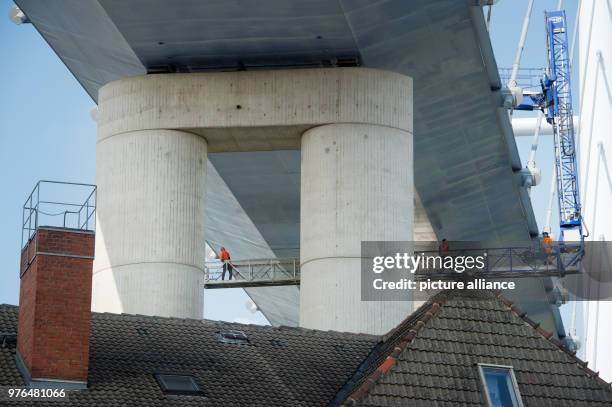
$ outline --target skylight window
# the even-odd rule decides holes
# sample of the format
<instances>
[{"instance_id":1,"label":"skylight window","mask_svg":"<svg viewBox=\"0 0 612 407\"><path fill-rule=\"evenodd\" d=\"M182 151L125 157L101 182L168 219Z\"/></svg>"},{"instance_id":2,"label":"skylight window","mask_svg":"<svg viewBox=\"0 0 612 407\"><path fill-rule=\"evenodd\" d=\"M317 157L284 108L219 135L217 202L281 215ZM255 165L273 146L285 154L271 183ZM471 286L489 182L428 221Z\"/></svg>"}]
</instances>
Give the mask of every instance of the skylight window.
<instances>
[{"instance_id":1,"label":"skylight window","mask_svg":"<svg viewBox=\"0 0 612 407\"><path fill-rule=\"evenodd\" d=\"M270 343L275 346L283 347L287 346L287 340L275 338L270 340Z\"/></svg>"},{"instance_id":2,"label":"skylight window","mask_svg":"<svg viewBox=\"0 0 612 407\"><path fill-rule=\"evenodd\" d=\"M137 332L139 336L148 336L149 334L148 330L146 328L142 327L138 327L137 329L136 327L136 332Z\"/></svg>"},{"instance_id":3,"label":"skylight window","mask_svg":"<svg viewBox=\"0 0 612 407\"><path fill-rule=\"evenodd\" d=\"M193 377L188 375L162 374L155 374L155 377L163 391L168 394L191 395L201 395L202 393L198 385Z\"/></svg>"},{"instance_id":4,"label":"skylight window","mask_svg":"<svg viewBox=\"0 0 612 407\"><path fill-rule=\"evenodd\" d=\"M523 407L515 376L511 366L503 366L484 364L478 364L479 372L485 393L487 404L490 407Z\"/></svg>"},{"instance_id":5,"label":"skylight window","mask_svg":"<svg viewBox=\"0 0 612 407\"><path fill-rule=\"evenodd\" d=\"M233 330L224 330L219 332L218 332L217 336L219 341L224 343L243 344L248 344L249 342L247 335L243 331Z\"/></svg>"}]
</instances>

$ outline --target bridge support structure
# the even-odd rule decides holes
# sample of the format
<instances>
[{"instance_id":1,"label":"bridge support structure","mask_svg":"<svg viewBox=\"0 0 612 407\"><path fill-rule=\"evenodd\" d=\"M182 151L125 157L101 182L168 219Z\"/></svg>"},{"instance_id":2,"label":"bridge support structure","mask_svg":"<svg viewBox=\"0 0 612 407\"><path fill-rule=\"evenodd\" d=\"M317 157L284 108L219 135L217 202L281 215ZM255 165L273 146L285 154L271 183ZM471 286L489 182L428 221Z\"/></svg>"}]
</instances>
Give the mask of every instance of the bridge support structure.
<instances>
[{"instance_id":1,"label":"bridge support structure","mask_svg":"<svg viewBox=\"0 0 612 407\"><path fill-rule=\"evenodd\" d=\"M300 325L311 328L381 334L390 330L409 314L412 309L408 293L405 301L361 301L361 241L411 241L413 234L414 198L413 193L412 147L412 135L408 130L367 124L332 124L309 129L302 137L301 188L301 251Z\"/></svg>"},{"instance_id":2,"label":"bridge support structure","mask_svg":"<svg viewBox=\"0 0 612 407\"><path fill-rule=\"evenodd\" d=\"M197 318L203 315L203 286L206 172L207 153L303 149L302 167L302 262L306 263L302 276L303 324L308 327L378 333L397 324L411 309L410 305L361 303L359 287L359 260L343 261L342 257L358 257L361 240L411 240L413 216L412 145L412 82L409 77L385 71L361 68L320 68L263 71L157 74L125 78L105 85L99 92L97 159L98 209L93 285L93 310ZM325 314L333 306L336 317L326 320L311 304L319 303L331 296L339 297L338 302L325 305ZM334 197L343 197L343 204L327 214ZM344 323L357 313L365 315L350 327ZM351 280L345 289L334 289L330 283ZM372 323L382 318L389 322ZM336 257L324 262L322 257Z\"/></svg>"}]
</instances>

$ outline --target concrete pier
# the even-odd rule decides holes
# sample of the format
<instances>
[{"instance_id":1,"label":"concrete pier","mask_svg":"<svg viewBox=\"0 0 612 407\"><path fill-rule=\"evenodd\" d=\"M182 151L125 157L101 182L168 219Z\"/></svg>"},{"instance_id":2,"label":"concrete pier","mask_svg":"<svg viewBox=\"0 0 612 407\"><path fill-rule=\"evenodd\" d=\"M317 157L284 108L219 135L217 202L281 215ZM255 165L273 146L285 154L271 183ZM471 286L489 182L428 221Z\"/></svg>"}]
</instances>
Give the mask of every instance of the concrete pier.
<instances>
[{"instance_id":1,"label":"concrete pier","mask_svg":"<svg viewBox=\"0 0 612 407\"><path fill-rule=\"evenodd\" d=\"M93 310L198 318L202 316L203 290L201 269L204 263L205 167L208 152L303 150L302 169L302 259L305 269L301 299L302 325L315 328L381 333L395 325L411 310L408 303L361 303L359 288L359 261L342 259L358 257L361 240L411 240L413 231L412 124L412 82L409 77L385 71L360 68L333 68L260 71L147 75L122 79L105 85L99 95L97 170L98 196L98 228L94 269ZM332 297L330 284L343 283L350 279L337 302L321 303Z\"/></svg>"},{"instance_id":2,"label":"concrete pier","mask_svg":"<svg viewBox=\"0 0 612 407\"><path fill-rule=\"evenodd\" d=\"M203 137L182 131L170 130L142 130L118 134L98 141L97 148L97 169L96 182L98 186L96 250L93 283L93 310L152 315L203 318L203 300L202 294L204 255L204 211L207 158L207 144Z\"/></svg>"},{"instance_id":3,"label":"concrete pier","mask_svg":"<svg viewBox=\"0 0 612 407\"><path fill-rule=\"evenodd\" d=\"M305 132L302 138L301 191L301 270L300 325L309 328L382 334L395 326L411 312L411 302L361 301L360 271L361 267L361 241L412 241L414 204L412 158L412 134L407 131L381 126L354 124L339 124L317 127Z\"/></svg>"}]
</instances>

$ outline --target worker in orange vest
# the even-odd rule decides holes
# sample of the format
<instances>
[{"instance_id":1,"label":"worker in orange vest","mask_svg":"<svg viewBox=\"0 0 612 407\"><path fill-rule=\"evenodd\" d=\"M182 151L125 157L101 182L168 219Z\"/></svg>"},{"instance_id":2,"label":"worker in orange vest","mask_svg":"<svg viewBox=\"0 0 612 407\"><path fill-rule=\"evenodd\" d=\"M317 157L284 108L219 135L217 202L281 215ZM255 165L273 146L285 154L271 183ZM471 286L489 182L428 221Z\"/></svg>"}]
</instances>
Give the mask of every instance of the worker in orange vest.
<instances>
[{"instance_id":1,"label":"worker in orange vest","mask_svg":"<svg viewBox=\"0 0 612 407\"><path fill-rule=\"evenodd\" d=\"M438 251L439 249L439 255L443 257L448 255L450 250L450 247L448 242L446 238L443 238L439 245Z\"/></svg>"},{"instance_id":2,"label":"worker in orange vest","mask_svg":"<svg viewBox=\"0 0 612 407\"><path fill-rule=\"evenodd\" d=\"M232 278L233 267L230 261L231 258L229 252L223 247L221 247L219 255L219 260L223 262L222 280L226 279L225 278L226 271L229 271L229 280L233 279Z\"/></svg>"},{"instance_id":3,"label":"worker in orange vest","mask_svg":"<svg viewBox=\"0 0 612 407\"><path fill-rule=\"evenodd\" d=\"M543 232L543 238L541 244L543 251L546 255L546 264L550 264L549 265L553 263L552 250L553 252L553 240L549 235L547 232Z\"/></svg>"}]
</instances>

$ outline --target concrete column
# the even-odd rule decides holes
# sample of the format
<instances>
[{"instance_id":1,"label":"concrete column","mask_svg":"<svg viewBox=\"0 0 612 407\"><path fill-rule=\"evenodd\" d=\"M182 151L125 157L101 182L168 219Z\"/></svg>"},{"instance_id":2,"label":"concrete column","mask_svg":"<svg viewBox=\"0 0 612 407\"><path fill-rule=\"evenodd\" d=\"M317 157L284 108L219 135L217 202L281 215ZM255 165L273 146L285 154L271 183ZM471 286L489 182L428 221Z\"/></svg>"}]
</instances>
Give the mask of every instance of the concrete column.
<instances>
[{"instance_id":1,"label":"concrete column","mask_svg":"<svg viewBox=\"0 0 612 407\"><path fill-rule=\"evenodd\" d=\"M97 155L98 217L94 271L93 308L98 311L197 317L202 317L202 267L204 263L204 218L206 153L252 151L299 150L305 130L327 126L375 129L370 137L378 139L384 134L384 146L402 132L412 133L412 79L396 73L362 68L324 68L258 71L144 75L113 81L100 88L98 99L98 151ZM396 237L394 233L372 234L366 221L363 231L353 234L352 239ZM411 239L412 229L406 229L401 238ZM412 178L401 187L412 191ZM409 155L404 154L406 165L413 165ZM342 253L354 253L352 245ZM334 329L342 329L342 325L329 325ZM379 171L377 164L372 163L372 169ZM384 151L397 149L395 144ZM223 242L231 248L232 241ZM312 252L315 260L321 256ZM378 144L367 147L382 148ZM381 163L384 172L387 164Z\"/></svg>"},{"instance_id":2,"label":"concrete column","mask_svg":"<svg viewBox=\"0 0 612 407\"><path fill-rule=\"evenodd\" d=\"M412 307L409 301L361 302L360 274L361 264L361 241L410 241L413 237L414 194L413 189L413 141L411 132L392 127L363 124L331 124L307 130L302 136L301 177L301 262L300 325L309 328L378 334L382 334L394 327L410 313Z\"/></svg>"},{"instance_id":3,"label":"concrete column","mask_svg":"<svg viewBox=\"0 0 612 407\"><path fill-rule=\"evenodd\" d=\"M118 134L100 139L97 145L97 171L96 180L98 187L96 249L94 268L92 309L96 311L196 318L203 317L203 269L205 252L204 223L205 185L207 162L207 141L202 137L185 131L169 130L137 130Z\"/></svg>"}]
</instances>

